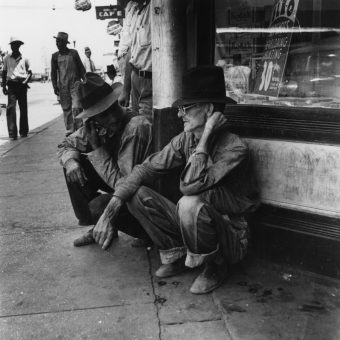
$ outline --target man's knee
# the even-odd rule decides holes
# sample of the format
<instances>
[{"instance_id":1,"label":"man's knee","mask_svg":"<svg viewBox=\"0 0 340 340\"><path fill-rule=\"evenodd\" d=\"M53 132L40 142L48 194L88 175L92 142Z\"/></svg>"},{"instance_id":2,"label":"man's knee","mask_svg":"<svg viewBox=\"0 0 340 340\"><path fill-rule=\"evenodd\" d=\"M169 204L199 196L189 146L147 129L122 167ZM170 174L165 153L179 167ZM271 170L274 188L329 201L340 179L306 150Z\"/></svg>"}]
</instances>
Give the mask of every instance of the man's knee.
<instances>
[{"instance_id":1,"label":"man's knee","mask_svg":"<svg viewBox=\"0 0 340 340\"><path fill-rule=\"evenodd\" d=\"M181 225L185 226L186 225L192 225L192 224L194 220L195 216L197 216L197 209L199 209L202 204L202 202L199 196L183 196L178 202L177 207L178 211L178 215L181 222Z\"/></svg>"},{"instance_id":2,"label":"man's knee","mask_svg":"<svg viewBox=\"0 0 340 340\"><path fill-rule=\"evenodd\" d=\"M142 186L138 188L138 189L129 201L128 203L128 207L133 209L141 206L144 206L145 199L146 199L149 197L151 197L150 194L152 190L149 188L145 186Z\"/></svg>"}]
</instances>

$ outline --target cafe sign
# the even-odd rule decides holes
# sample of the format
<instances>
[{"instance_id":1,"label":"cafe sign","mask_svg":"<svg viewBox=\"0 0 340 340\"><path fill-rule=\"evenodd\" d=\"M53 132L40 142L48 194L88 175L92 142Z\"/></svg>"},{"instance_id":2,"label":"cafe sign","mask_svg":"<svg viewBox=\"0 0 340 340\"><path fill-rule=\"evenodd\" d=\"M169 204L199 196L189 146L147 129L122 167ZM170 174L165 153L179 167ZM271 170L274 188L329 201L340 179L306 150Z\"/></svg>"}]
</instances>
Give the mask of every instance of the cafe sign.
<instances>
[{"instance_id":1,"label":"cafe sign","mask_svg":"<svg viewBox=\"0 0 340 340\"><path fill-rule=\"evenodd\" d=\"M253 92L259 94L270 96L278 96L286 64L291 40L292 32L294 26L299 0L279 0L274 4L271 18L263 56L260 63L259 71L256 76L255 86Z\"/></svg>"},{"instance_id":2,"label":"cafe sign","mask_svg":"<svg viewBox=\"0 0 340 340\"><path fill-rule=\"evenodd\" d=\"M124 18L124 10L119 6L115 5L111 5L109 6L97 6L95 7L96 11L96 18L100 20L119 18Z\"/></svg>"}]
</instances>

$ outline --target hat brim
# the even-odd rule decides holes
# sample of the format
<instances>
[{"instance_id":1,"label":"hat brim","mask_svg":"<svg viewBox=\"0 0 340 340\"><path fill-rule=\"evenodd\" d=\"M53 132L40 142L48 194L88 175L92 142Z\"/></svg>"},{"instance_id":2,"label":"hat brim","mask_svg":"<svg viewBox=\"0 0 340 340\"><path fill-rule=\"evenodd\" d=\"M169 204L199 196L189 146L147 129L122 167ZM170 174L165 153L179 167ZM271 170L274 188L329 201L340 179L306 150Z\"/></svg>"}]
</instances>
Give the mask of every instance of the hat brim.
<instances>
[{"instance_id":1,"label":"hat brim","mask_svg":"<svg viewBox=\"0 0 340 340\"><path fill-rule=\"evenodd\" d=\"M13 41L12 41L8 44L19 43L22 45L25 43L20 40L15 40Z\"/></svg>"},{"instance_id":2,"label":"hat brim","mask_svg":"<svg viewBox=\"0 0 340 340\"><path fill-rule=\"evenodd\" d=\"M181 98L175 101L172 105L172 107L176 107L186 105L198 103L219 103L232 104L236 104L237 102L231 98L229 97L226 97L222 98Z\"/></svg>"},{"instance_id":3,"label":"hat brim","mask_svg":"<svg viewBox=\"0 0 340 340\"><path fill-rule=\"evenodd\" d=\"M87 109L84 109L84 111L80 113L77 117L83 119L92 117L105 111L106 110L117 101L121 92L122 88L122 84L120 84L113 88L113 91L103 98L98 102Z\"/></svg>"},{"instance_id":4,"label":"hat brim","mask_svg":"<svg viewBox=\"0 0 340 340\"><path fill-rule=\"evenodd\" d=\"M63 40L64 40L66 39L61 39L60 37L53 36L53 38ZM71 43L67 40L66 41L68 45L69 44Z\"/></svg>"}]
</instances>

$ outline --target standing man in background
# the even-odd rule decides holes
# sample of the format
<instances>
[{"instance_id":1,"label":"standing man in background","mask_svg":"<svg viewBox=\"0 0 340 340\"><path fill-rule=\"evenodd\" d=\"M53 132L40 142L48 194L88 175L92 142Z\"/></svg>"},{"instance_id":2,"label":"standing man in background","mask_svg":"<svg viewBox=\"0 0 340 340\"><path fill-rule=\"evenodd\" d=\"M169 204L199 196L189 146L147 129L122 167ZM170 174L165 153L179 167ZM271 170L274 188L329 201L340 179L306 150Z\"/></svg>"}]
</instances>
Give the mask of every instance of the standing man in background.
<instances>
[{"instance_id":1,"label":"standing man in background","mask_svg":"<svg viewBox=\"0 0 340 340\"><path fill-rule=\"evenodd\" d=\"M85 47L84 51L86 56L83 60L83 64L86 72L95 72L95 65L92 59L91 60L91 55L92 53L90 48L89 47Z\"/></svg>"},{"instance_id":2,"label":"standing man in background","mask_svg":"<svg viewBox=\"0 0 340 340\"><path fill-rule=\"evenodd\" d=\"M128 106L130 90L131 88L131 104L133 112L150 117L152 113L152 57L151 34L150 0L139 0L133 9L131 17L130 29L131 37L131 45L126 56L126 60L124 82L124 87L121 95L119 99L119 103L124 106ZM129 25L129 23L124 23L124 25Z\"/></svg>"},{"instance_id":3,"label":"standing man in background","mask_svg":"<svg viewBox=\"0 0 340 340\"><path fill-rule=\"evenodd\" d=\"M138 2L134 1L129 1L125 8L125 16L120 34L120 38L118 52L117 54L120 72L124 80L125 68L128 56L128 52L130 51L131 43L132 32L134 31L137 16L135 12L138 12Z\"/></svg>"},{"instance_id":4,"label":"standing man in background","mask_svg":"<svg viewBox=\"0 0 340 340\"><path fill-rule=\"evenodd\" d=\"M55 95L60 96L60 101L63 111L66 130L66 136L69 135L78 129L82 124L81 120L76 121L76 117L82 110L74 86L75 82L84 79L85 69L79 56L78 52L74 49L70 49L66 46L69 44L68 38L68 34L60 31L55 38L58 51L52 54L51 65L51 77Z\"/></svg>"},{"instance_id":5,"label":"standing man in background","mask_svg":"<svg viewBox=\"0 0 340 340\"><path fill-rule=\"evenodd\" d=\"M7 55L4 59L4 65L2 75L2 86L4 95L8 95L8 102L6 116L9 136L12 140L16 140L18 135L16 120L16 102L18 101L20 112L19 132L21 137L27 137L29 129L28 123L27 100L27 90L28 86L27 84L32 74L28 59L23 57L19 50L24 43L20 40L11 36L10 43L12 53Z\"/></svg>"}]
</instances>

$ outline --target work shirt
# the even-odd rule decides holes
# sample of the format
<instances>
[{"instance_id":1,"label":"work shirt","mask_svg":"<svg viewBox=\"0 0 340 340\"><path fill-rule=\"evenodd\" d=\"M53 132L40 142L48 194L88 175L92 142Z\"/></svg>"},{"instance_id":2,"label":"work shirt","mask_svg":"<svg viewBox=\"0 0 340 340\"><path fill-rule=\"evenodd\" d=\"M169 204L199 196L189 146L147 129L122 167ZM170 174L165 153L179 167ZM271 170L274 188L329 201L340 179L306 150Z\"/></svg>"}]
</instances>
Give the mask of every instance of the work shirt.
<instances>
[{"instance_id":1,"label":"work shirt","mask_svg":"<svg viewBox=\"0 0 340 340\"><path fill-rule=\"evenodd\" d=\"M120 58L126 55L131 45L131 38L135 29L135 25L137 17L138 7L138 3L134 1L129 1L125 9L125 16L122 29L120 33L120 39L118 51L118 58Z\"/></svg>"},{"instance_id":2,"label":"work shirt","mask_svg":"<svg viewBox=\"0 0 340 340\"><path fill-rule=\"evenodd\" d=\"M85 73L85 69L77 51L73 49L67 49L66 53L61 53L58 51L52 54L51 65L51 76L52 84L54 89L59 88L60 91L70 91L76 81L78 81L83 77Z\"/></svg>"},{"instance_id":3,"label":"work shirt","mask_svg":"<svg viewBox=\"0 0 340 340\"><path fill-rule=\"evenodd\" d=\"M139 70L148 71L152 72L152 59L151 36L151 29L150 6L150 2L139 10L133 13L136 17L136 21L131 40L131 57L130 62L133 66Z\"/></svg>"},{"instance_id":4,"label":"work shirt","mask_svg":"<svg viewBox=\"0 0 340 340\"><path fill-rule=\"evenodd\" d=\"M18 57L16 58L13 57L12 54L7 55L4 59L3 71L7 72L7 81L9 80L17 82L21 82L25 80L27 77L30 70L30 65L28 59L24 58L20 53Z\"/></svg>"},{"instance_id":5,"label":"work shirt","mask_svg":"<svg viewBox=\"0 0 340 340\"><path fill-rule=\"evenodd\" d=\"M212 204L219 213L235 216L251 211L256 205L256 189L250 167L250 161L248 149L244 142L237 136L229 132L225 126L215 133L211 140L208 155L195 152L198 142L195 138L193 133L182 133L172 139L170 143L163 148L163 150L148 157L143 164L135 167L133 171L123 183L116 187L115 195L125 201L129 200L142 184L150 183L155 178L176 168L184 167L180 177L180 190L183 195L200 195Z\"/></svg>"},{"instance_id":6,"label":"work shirt","mask_svg":"<svg viewBox=\"0 0 340 340\"><path fill-rule=\"evenodd\" d=\"M64 139L62 143L58 145L58 156L61 163L64 167L69 159L79 160L81 154L85 154L99 175L107 185L114 189L118 183L124 179L124 177L131 173L134 166L143 162L148 155L150 155L152 148L152 125L150 121L143 116L134 116L128 111L126 111L123 120L123 128L121 133L115 135L111 138L107 137L105 143L97 149L93 150L86 136L85 127L80 128L75 132Z\"/></svg>"},{"instance_id":7,"label":"work shirt","mask_svg":"<svg viewBox=\"0 0 340 340\"><path fill-rule=\"evenodd\" d=\"M95 67L94 62L89 58L87 57L83 59L83 64L85 68L85 71L88 72L95 72Z\"/></svg>"}]
</instances>

